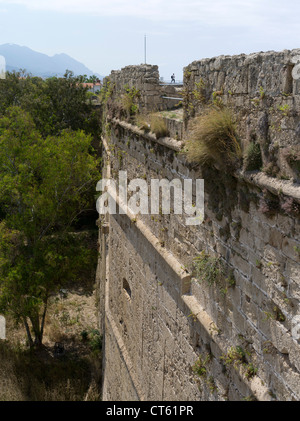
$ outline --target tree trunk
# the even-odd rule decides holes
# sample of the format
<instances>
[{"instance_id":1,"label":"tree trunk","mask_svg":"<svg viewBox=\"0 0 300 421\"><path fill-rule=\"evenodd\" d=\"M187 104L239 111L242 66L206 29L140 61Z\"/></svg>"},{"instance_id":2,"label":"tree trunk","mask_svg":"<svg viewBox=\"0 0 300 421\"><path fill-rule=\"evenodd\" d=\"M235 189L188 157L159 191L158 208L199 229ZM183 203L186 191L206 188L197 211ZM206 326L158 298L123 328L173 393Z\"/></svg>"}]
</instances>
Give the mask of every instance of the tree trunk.
<instances>
[{"instance_id":1,"label":"tree trunk","mask_svg":"<svg viewBox=\"0 0 300 421\"><path fill-rule=\"evenodd\" d=\"M32 329L34 333L34 346L36 347L40 347L42 344L42 338L40 326L40 321L39 314L35 314L35 315L30 317L30 320L32 325Z\"/></svg>"},{"instance_id":2,"label":"tree trunk","mask_svg":"<svg viewBox=\"0 0 300 421\"><path fill-rule=\"evenodd\" d=\"M32 325L33 330L35 337L34 342L34 346L39 347L43 346L42 345L43 337L44 330L45 320L47 310L48 296L45 299L44 308L43 313L40 320L40 315L38 314L35 315L30 318Z\"/></svg>"},{"instance_id":3,"label":"tree trunk","mask_svg":"<svg viewBox=\"0 0 300 421\"><path fill-rule=\"evenodd\" d=\"M24 317L23 320L25 327L29 343L30 348L33 348L34 344L32 337L26 317Z\"/></svg>"},{"instance_id":4,"label":"tree trunk","mask_svg":"<svg viewBox=\"0 0 300 421\"><path fill-rule=\"evenodd\" d=\"M47 310L48 296L47 296L45 300L45 304L43 314L42 313L41 328L40 330L41 334L41 342L42 342L44 330L45 320Z\"/></svg>"}]
</instances>

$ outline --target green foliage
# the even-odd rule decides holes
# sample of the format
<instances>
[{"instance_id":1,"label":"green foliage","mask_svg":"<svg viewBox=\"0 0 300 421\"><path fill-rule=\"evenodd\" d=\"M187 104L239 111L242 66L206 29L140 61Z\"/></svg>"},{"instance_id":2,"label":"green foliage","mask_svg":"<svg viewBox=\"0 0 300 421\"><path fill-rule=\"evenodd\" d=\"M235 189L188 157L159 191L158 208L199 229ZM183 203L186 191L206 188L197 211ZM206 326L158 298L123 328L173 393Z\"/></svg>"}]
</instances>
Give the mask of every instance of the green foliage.
<instances>
[{"instance_id":1,"label":"green foliage","mask_svg":"<svg viewBox=\"0 0 300 421\"><path fill-rule=\"evenodd\" d=\"M209 354L207 354L204 358L200 355L198 359L196 361L192 368L193 373L197 375L199 377L206 377L207 375L207 366L208 364L211 360L211 355Z\"/></svg>"},{"instance_id":2,"label":"green foliage","mask_svg":"<svg viewBox=\"0 0 300 421\"><path fill-rule=\"evenodd\" d=\"M260 99L264 99L265 97L265 92L262 86L260 86L259 91L260 95Z\"/></svg>"},{"instance_id":3,"label":"green foliage","mask_svg":"<svg viewBox=\"0 0 300 421\"><path fill-rule=\"evenodd\" d=\"M284 322L285 321L285 317L284 315L278 306L274 306L273 309L275 321L276 320L280 322Z\"/></svg>"},{"instance_id":4,"label":"green foliage","mask_svg":"<svg viewBox=\"0 0 300 421\"><path fill-rule=\"evenodd\" d=\"M221 356L220 358L224 361L225 365L232 365L236 367L241 364L245 364L247 362L246 358L246 354L242 347L240 346L230 347L225 356Z\"/></svg>"},{"instance_id":5,"label":"green foliage","mask_svg":"<svg viewBox=\"0 0 300 421\"><path fill-rule=\"evenodd\" d=\"M91 262L95 257L95 252L80 235L73 233L73 226L79 215L93 203L93 192L98 176L97 172L98 160L92 155L91 138L81 131L73 132L65 129L58 137L50 136L45 138L38 132L30 115L17 107L11 107L0 120L0 203L2 220L0 225L0 312L10 312L15 320L24 324L30 345L41 345L48 299L50 295L58 290L65 282L74 280L91 269Z\"/></svg>"},{"instance_id":6,"label":"green foliage","mask_svg":"<svg viewBox=\"0 0 300 421\"><path fill-rule=\"evenodd\" d=\"M246 151L245 164L245 170L248 171L259 170L262 166L263 162L262 161L260 145L256 143L252 142L251 142L248 147Z\"/></svg>"},{"instance_id":7,"label":"green foliage","mask_svg":"<svg viewBox=\"0 0 300 421\"><path fill-rule=\"evenodd\" d=\"M101 132L99 113L92 105L90 100L88 100L87 89L82 86L80 77L74 77L73 72L67 71L63 78L52 77L45 80L41 78L28 76L21 78L20 72L7 73L6 79L0 79L0 115L4 115L7 109L12 106L18 106L30 114L37 129L44 138L50 135L59 135L64 129L82 130L97 137Z\"/></svg>"},{"instance_id":8,"label":"green foliage","mask_svg":"<svg viewBox=\"0 0 300 421\"><path fill-rule=\"evenodd\" d=\"M287 116L290 110L290 106L287 104L285 104L281 106L278 106L278 110L279 110L284 114L282 115Z\"/></svg>"},{"instance_id":9,"label":"green foliage","mask_svg":"<svg viewBox=\"0 0 300 421\"><path fill-rule=\"evenodd\" d=\"M195 82L195 88L192 92L192 100L196 102L198 105L205 102L206 101L205 94L205 83L203 79L201 78L199 82Z\"/></svg>"},{"instance_id":10,"label":"green foliage","mask_svg":"<svg viewBox=\"0 0 300 421\"><path fill-rule=\"evenodd\" d=\"M239 366L243 367L245 377L249 380L251 378L255 375L257 374L258 368L254 367L253 363L247 360L247 356L249 357L251 354L240 346L234 346L230 348L229 348L226 354L220 357L220 358L224 363L227 366L233 366L237 370Z\"/></svg>"},{"instance_id":11,"label":"green foliage","mask_svg":"<svg viewBox=\"0 0 300 421\"><path fill-rule=\"evenodd\" d=\"M83 330L80 335L81 335L82 342L83 341L88 343L92 351L96 352L101 351L102 347L102 335L100 335L100 332L96 329L90 329L88 330Z\"/></svg>"},{"instance_id":12,"label":"green foliage","mask_svg":"<svg viewBox=\"0 0 300 421\"><path fill-rule=\"evenodd\" d=\"M235 164L237 160L241 157L241 151L236 132L236 125L230 110L226 108L211 107L193 121L190 138L186 142L185 152L188 160L203 165L216 164L221 167Z\"/></svg>"},{"instance_id":13,"label":"green foliage","mask_svg":"<svg viewBox=\"0 0 300 421\"><path fill-rule=\"evenodd\" d=\"M192 72L186 69L184 73L184 78L189 79L190 79L190 78L192 74Z\"/></svg>"},{"instance_id":14,"label":"green foliage","mask_svg":"<svg viewBox=\"0 0 300 421\"><path fill-rule=\"evenodd\" d=\"M140 91L138 90L134 87L130 87L126 85L125 88L125 92L122 96L121 101L121 103L127 115L127 117L130 117L136 115L138 111L138 106L137 101L140 96Z\"/></svg>"},{"instance_id":15,"label":"green foliage","mask_svg":"<svg viewBox=\"0 0 300 421\"><path fill-rule=\"evenodd\" d=\"M196 376L206 385L211 393L214 393L217 389L215 382L215 381L212 375L209 375L209 365L212 359L212 354L208 353L207 353L204 358L201 354L192 367L192 370L195 375Z\"/></svg>"},{"instance_id":16,"label":"green foliage","mask_svg":"<svg viewBox=\"0 0 300 421\"><path fill-rule=\"evenodd\" d=\"M84 80L84 82L89 83L97 84L95 83L99 82L99 78L95 75L93 75L89 77L88 77L85 75L86 76Z\"/></svg>"},{"instance_id":17,"label":"green foliage","mask_svg":"<svg viewBox=\"0 0 300 421\"><path fill-rule=\"evenodd\" d=\"M224 277L224 269L220 259L209 255L202 251L198 256L194 258L193 263L193 273L195 277L201 281L204 280L208 282L211 285L215 283L219 283Z\"/></svg>"},{"instance_id":18,"label":"green foliage","mask_svg":"<svg viewBox=\"0 0 300 421\"><path fill-rule=\"evenodd\" d=\"M248 380L255 376L258 370L256 367L254 367L253 363L249 363L246 368L246 370L245 375Z\"/></svg>"},{"instance_id":19,"label":"green foliage","mask_svg":"<svg viewBox=\"0 0 300 421\"><path fill-rule=\"evenodd\" d=\"M103 86L100 93L100 99L103 105L106 105L110 98L111 99L112 97L114 92L115 86L115 84L111 82L110 78L106 77L104 81Z\"/></svg>"},{"instance_id":20,"label":"green foliage","mask_svg":"<svg viewBox=\"0 0 300 421\"><path fill-rule=\"evenodd\" d=\"M212 101L215 106L219 108L223 108L224 106L221 96L223 95L223 87L222 89L218 91L214 91L212 95L213 99L213 101Z\"/></svg>"},{"instance_id":21,"label":"green foliage","mask_svg":"<svg viewBox=\"0 0 300 421\"><path fill-rule=\"evenodd\" d=\"M100 332L96 329L92 329L90 333L90 337L89 344L92 350L93 351L98 352L96 351L101 351L102 347L102 335L100 335Z\"/></svg>"}]
</instances>

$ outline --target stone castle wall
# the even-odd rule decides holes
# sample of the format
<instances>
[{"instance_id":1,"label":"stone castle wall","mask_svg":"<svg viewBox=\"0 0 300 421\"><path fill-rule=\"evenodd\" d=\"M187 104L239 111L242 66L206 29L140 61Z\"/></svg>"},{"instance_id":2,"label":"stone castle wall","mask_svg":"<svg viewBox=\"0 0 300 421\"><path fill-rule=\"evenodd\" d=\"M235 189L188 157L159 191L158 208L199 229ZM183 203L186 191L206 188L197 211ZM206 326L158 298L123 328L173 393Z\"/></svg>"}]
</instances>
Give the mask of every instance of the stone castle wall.
<instances>
[{"instance_id":1,"label":"stone castle wall","mask_svg":"<svg viewBox=\"0 0 300 421\"><path fill-rule=\"evenodd\" d=\"M260 144L264 167L269 169L271 173L285 177L294 177L299 183L299 172L289 163L291 153L300 154L300 80L296 71L300 60L300 49L277 52L256 53L251 55L223 56L193 62L184 69L185 101L185 119L186 129L193 117L201 112L212 99L223 103L232 109L236 117L241 141L244 151L251 141ZM293 78L293 71L297 76Z\"/></svg>"},{"instance_id":2,"label":"stone castle wall","mask_svg":"<svg viewBox=\"0 0 300 421\"><path fill-rule=\"evenodd\" d=\"M167 110L173 108L178 101L174 101L173 99L167 99L162 97L178 97L176 89L174 86L160 84L158 66L144 64L139 66L128 66L118 71L112 71L109 77L104 80L104 86L108 80L109 80L113 87L113 92L112 99L115 101L119 99L125 92L125 87L138 89L140 95L138 102L140 112L145 112Z\"/></svg>"},{"instance_id":3,"label":"stone castle wall","mask_svg":"<svg viewBox=\"0 0 300 421\"><path fill-rule=\"evenodd\" d=\"M204 179L205 193L205 219L200 226L186 226L186 215L164 215L160 210L157 215L133 215L128 211L99 218L101 254L99 265L100 299L100 322L105 338L103 400L252 400L300 400L300 366L299 361L300 343L295 323L300 313L300 223L299 216L300 188L291 175L291 179L274 178L261 171L229 174L212 167L201 168L187 162L182 150L183 141L166 138L157 139L154 135L143 132L133 125L117 120L111 120L109 133L103 138L105 164L103 177L117 179L120 170L127 170L128 180L139 178L150 184L150 179ZM232 82L228 98L235 97L233 108L239 112L248 106L258 86L263 85L265 90L277 98L281 83L290 90L288 100L297 104L297 85L284 75L285 85L279 77L286 56L289 65L290 56L287 52L268 55L273 74L264 70L268 81L261 75L253 90L243 91L242 87L249 87L249 74L255 74L255 56L225 57L192 63L185 72L185 107L186 137L190 120L199 114L203 106L193 94L197 81L206 76L212 93L223 88L222 99L225 103L226 81L234 77L236 81L248 81L235 91ZM196 278L192 270L195 257L210 256L212 269L217 264L222 264L224 275L219 282ZM281 149L297 144L297 108L283 137L277 137ZM251 111L252 130L256 131L262 109ZM269 143L273 142L272 131L268 131ZM187 100L194 108L188 114ZM118 206L125 209L118 196ZM195 375L195 362L200 370ZM280 125L287 116L280 116ZM246 73L244 63L250 63ZM213 96L207 92L207 102ZM243 141L248 137L245 128Z\"/></svg>"}]
</instances>

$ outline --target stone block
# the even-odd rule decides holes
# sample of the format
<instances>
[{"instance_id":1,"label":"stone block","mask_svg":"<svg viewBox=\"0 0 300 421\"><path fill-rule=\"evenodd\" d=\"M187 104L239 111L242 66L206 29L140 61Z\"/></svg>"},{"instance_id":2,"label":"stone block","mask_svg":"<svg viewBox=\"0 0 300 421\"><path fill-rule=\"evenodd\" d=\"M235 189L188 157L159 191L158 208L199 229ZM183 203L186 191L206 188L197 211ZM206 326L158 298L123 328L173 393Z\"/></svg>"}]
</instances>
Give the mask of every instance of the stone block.
<instances>
[{"instance_id":1,"label":"stone block","mask_svg":"<svg viewBox=\"0 0 300 421\"><path fill-rule=\"evenodd\" d=\"M282 250L283 254L287 256L291 259L296 262L300 265L300 242L295 240L291 238L285 237L282 244Z\"/></svg>"}]
</instances>

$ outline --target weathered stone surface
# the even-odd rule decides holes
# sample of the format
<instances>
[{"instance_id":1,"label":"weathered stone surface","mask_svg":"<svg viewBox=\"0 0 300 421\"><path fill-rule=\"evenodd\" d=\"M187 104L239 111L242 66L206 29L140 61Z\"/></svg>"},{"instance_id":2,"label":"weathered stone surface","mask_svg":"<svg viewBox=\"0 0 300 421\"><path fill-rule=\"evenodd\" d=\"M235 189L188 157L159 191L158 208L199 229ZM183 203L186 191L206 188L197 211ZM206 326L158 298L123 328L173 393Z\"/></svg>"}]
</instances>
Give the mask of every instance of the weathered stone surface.
<instances>
[{"instance_id":1,"label":"weathered stone surface","mask_svg":"<svg viewBox=\"0 0 300 421\"><path fill-rule=\"evenodd\" d=\"M292 335L293 318L298 314L300 298L299 225L298 216L277 207L272 215L262 212L259 205L263 190L267 189L279 200L283 194L298 201L300 197L299 185L259 173L247 175L238 173L234 175L234 183L222 185L223 174L214 169L205 179L205 222L198 226L187 226L182 215L145 215L134 218L130 215L110 215L109 220L109 233L102 238L100 265L101 284L105 291L104 315L105 321L105 343L104 400L241 400L253 395L259 400L300 400L299 342ZM295 52L265 53L208 59L193 63L185 69L185 85L191 92L200 78L206 79L209 96L222 84L238 113L241 106L250 115L243 122L264 145L275 142L270 126L281 113L270 115L269 104L283 104L280 96L283 89L289 90L298 105L294 82L289 79L289 63ZM103 150L105 163L112 171L127 170L129 180L141 177L150 186L151 178L185 179L190 177L201 178L203 169L190 166L180 152L182 144L173 139L157 139L126 123L114 121L109 142L114 148L108 161L108 146ZM189 279L194 259L203 251L224 264L227 272L221 281ZM247 362L257 368L257 373L249 380L245 374L245 366L237 368L228 365L224 375L224 357L236 345L248 350ZM299 118L297 109L292 109L298 116L291 120L280 117L280 123L287 128L275 134L280 150L294 139L293 123ZM139 77L147 72L148 79L157 71L147 67L141 71L131 68L111 73L121 86L126 78ZM208 354L212 358L207 360L207 382L194 375L192 368L200 355L203 361ZM124 287L126 279L131 291L130 299ZM259 100L257 107L251 102L256 96ZM260 98L261 86L267 98ZM126 151L120 163L118 153ZM106 267L106 282L103 272Z\"/></svg>"}]
</instances>

